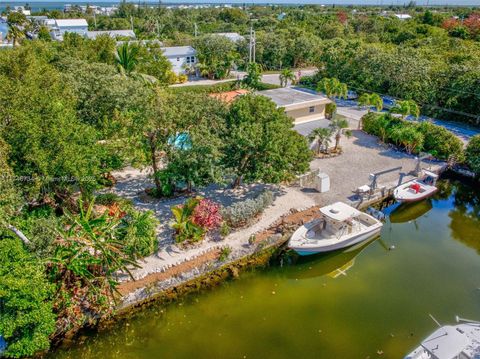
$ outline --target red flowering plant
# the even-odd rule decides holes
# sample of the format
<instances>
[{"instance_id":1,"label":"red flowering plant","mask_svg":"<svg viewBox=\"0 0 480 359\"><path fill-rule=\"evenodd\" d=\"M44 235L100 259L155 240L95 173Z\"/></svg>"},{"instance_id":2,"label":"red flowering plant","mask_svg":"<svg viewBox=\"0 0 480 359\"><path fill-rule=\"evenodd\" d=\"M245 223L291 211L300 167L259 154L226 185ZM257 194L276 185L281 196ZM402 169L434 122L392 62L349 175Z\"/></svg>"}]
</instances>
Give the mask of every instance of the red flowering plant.
<instances>
[{"instance_id":1,"label":"red flowering plant","mask_svg":"<svg viewBox=\"0 0 480 359\"><path fill-rule=\"evenodd\" d=\"M218 228L222 222L222 217L220 213L220 205L208 199L201 199L193 211L192 220L194 223L203 228L208 230L212 230Z\"/></svg>"}]
</instances>

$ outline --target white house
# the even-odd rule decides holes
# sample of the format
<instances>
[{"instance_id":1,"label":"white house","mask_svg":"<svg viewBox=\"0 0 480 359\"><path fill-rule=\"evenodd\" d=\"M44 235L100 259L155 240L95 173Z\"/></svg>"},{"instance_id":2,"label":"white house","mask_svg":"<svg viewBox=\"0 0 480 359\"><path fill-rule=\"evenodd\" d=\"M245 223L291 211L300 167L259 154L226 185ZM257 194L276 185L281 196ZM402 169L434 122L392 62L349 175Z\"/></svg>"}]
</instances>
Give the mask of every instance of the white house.
<instances>
[{"instance_id":1,"label":"white house","mask_svg":"<svg viewBox=\"0 0 480 359\"><path fill-rule=\"evenodd\" d=\"M88 22L84 19L55 19L55 25L52 27L53 33L52 37L57 40L62 40L64 34L68 32L71 33L76 33L82 36L86 36L88 31Z\"/></svg>"},{"instance_id":2,"label":"white house","mask_svg":"<svg viewBox=\"0 0 480 359\"><path fill-rule=\"evenodd\" d=\"M294 87L286 87L281 88L261 91L257 93L271 99L277 106L277 108L283 108L287 116L289 116L295 124L317 120L325 118L325 106L333 101L320 94L305 89Z\"/></svg>"},{"instance_id":3,"label":"white house","mask_svg":"<svg viewBox=\"0 0 480 359\"><path fill-rule=\"evenodd\" d=\"M406 20L411 19L411 15L407 14L394 14L394 16L401 20Z\"/></svg>"},{"instance_id":4,"label":"white house","mask_svg":"<svg viewBox=\"0 0 480 359\"><path fill-rule=\"evenodd\" d=\"M213 35L221 36L226 38L235 43L245 39L243 36L235 32L227 32L225 33L214 33Z\"/></svg>"},{"instance_id":5,"label":"white house","mask_svg":"<svg viewBox=\"0 0 480 359\"><path fill-rule=\"evenodd\" d=\"M175 47L163 47L162 49L165 56L172 64L172 69L177 75L182 74L186 74L186 69L195 67L197 60L197 52L193 47L189 46L177 46Z\"/></svg>"},{"instance_id":6,"label":"white house","mask_svg":"<svg viewBox=\"0 0 480 359\"><path fill-rule=\"evenodd\" d=\"M31 14L31 10L29 9L27 9L23 6L15 6L14 9L15 12L18 12L23 14L27 16L30 16Z\"/></svg>"}]
</instances>

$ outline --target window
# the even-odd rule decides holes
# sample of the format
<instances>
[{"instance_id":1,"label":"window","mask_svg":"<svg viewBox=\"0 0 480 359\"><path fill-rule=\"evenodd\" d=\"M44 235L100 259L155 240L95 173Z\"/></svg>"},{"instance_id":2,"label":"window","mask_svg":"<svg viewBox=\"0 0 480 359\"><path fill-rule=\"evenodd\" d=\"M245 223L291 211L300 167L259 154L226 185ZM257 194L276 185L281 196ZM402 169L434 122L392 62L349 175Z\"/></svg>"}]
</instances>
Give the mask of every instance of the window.
<instances>
[{"instance_id":1,"label":"window","mask_svg":"<svg viewBox=\"0 0 480 359\"><path fill-rule=\"evenodd\" d=\"M177 62L181 60L179 59L181 58L177 57Z\"/></svg>"},{"instance_id":2,"label":"window","mask_svg":"<svg viewBox=\"0 0 480 359\"><path fill-rule=\"evenodd\" d=\"M311 106L310 108L309 106L309 113L314 113L315 111L315 106Z\"/></svg>"}]
</instances>

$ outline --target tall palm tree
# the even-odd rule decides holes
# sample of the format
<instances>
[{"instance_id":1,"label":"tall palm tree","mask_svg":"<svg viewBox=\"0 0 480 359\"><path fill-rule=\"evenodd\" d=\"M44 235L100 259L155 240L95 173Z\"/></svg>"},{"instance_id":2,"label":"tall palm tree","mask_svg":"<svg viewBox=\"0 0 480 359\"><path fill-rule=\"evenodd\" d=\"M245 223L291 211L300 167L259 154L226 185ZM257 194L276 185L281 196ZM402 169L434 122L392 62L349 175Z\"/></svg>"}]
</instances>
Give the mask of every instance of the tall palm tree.
<instances>
[{"instance_id":1,"label":"tall palm tree","mask_svg":"<svg viewBox=\"0 0 480 359\"><path fill-rule=\"evenodd\" d=\"M8 31L7 36L7 40L12 41L14 47L17 43L21 39L25 38L25 34L26 28L29 23L26 17L23 13L17 12L12 12L7 16Z\"/></svg>"},{"instance_id":2,"label":"tall palm tree","mask_svg":"<svg viewBox=\"0 0 480 359\"><path fill-rule=\"evenodd\" d=\"M330 127L335 134L335 145L334 150L337 150L340 142L341 136L343 134L344 134L348 137L352 136L350 131L345 131L343 130L348 129L349 125L348 121L344 118L339 117L335 117L330 123Z\"/></svg>"},{"instance_id":3,"label":"tall palm tree","mask_svg":"<svg viewBox=\"0 0 480 359\"><path fill-rule=\"evenodd\" d=\"M129 74L133 72L138 62L138 53L139 49L135 46L131 46L126 42L121 45L121 46L117 48L116 59L116 63L119 69L122 73Z\"/></svg>"},{"instance_id":4,"label":"tall palm tree","mask_svg":"<svg viewBox=\"0 0 480 359\"><path fill-rule=\"evenodd\" d=\"M316 142L316 150L317 154L319 154L323 148L325 151L328 150L328 146L330 143L331 137L333 133L332 129L330 128L316 128L309 134L308 139L313 142Z\"/></svg>"},{"instance_id":5,"label":"tall palm tree","mask_svg":"<svg viewBox=\"0 0 480 359\"><path fill-rule=\"evenodd\" d=\"M292 85L295 82L296 78L294 72L290 69L283 69L280 74L279 77L280 83L282 87L286 87L288 85L288 81L291 81Z\"/></svg>"},{"instance_id":6,"label":"tall palm tree","mask_svg":"<svg viewBox=\"0 0 480 359\"><path fill-rule=\"evenodd\" d=\"M420 113L420 109L418 105L415 101L411 100L406 100L402 101L397 101L395 105L390 110L391 113L401 114L402 119L405 119L407 116L412 115L417 118L419 117Z\"/></svg>"},{"instance_id":7,"label":"tall palm tree","mask_svg":"<svg viewBox=\"0 0 480 359\"><path fill-rule=\"evenodd\" d=\"M346 84L341 82L336 78L323 78L317 85L317 91L325 93L328 98L333 99L334 97L347 98L348 88Z\"/></svg>"}]
</instances>

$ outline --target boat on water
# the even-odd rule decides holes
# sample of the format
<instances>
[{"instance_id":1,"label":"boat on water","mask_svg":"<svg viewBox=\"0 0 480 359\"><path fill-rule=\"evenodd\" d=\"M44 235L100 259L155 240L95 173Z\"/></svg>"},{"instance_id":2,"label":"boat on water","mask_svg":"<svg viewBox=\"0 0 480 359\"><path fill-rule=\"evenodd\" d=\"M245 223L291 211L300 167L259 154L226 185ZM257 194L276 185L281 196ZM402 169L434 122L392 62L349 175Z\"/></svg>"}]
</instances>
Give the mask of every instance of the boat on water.
<instances>
[{"instance_id":1,"label":"boat on water","mask_svg":"<svg viewBox=\"0 0 480 359\"><path fill-rule=\"evenodd\" d=\"M476 359L480 358L480 322L461 320L465 322L455 325L450 325L442 326L434 332L428 337L422 341L421 345L405 357L405 359Z\"/></svg>"},{"instance_id":2,"label":"boat on water","mask_svg":"<svg viewBox=\"0 0 480 359\"><path fill-rule=\"evenodd\" d=\"M432 172L428 171L424 171L424 176L420 179L415 179L402 184L397 187L394 191L394 198L399 202L405 203L406 202L414 202L422 200L431 196L439 189L435 185L438 176Z\"/></svg>"},{"instance_id":3,"label":"boat on water","mask_svg":"<svg viewBox=\"0 0 480 359\"><path fill-rule=\"evenodd\" d=\"M310 222L302 226L296 230L289 241L288 246L300 255L309 255L337 250L343 248L349 247L378 235L383 225L382 222L371 215L360 211L342 202L336 202L336 203L320 208L321 217Z\"/></svg>"}]
</instances>

